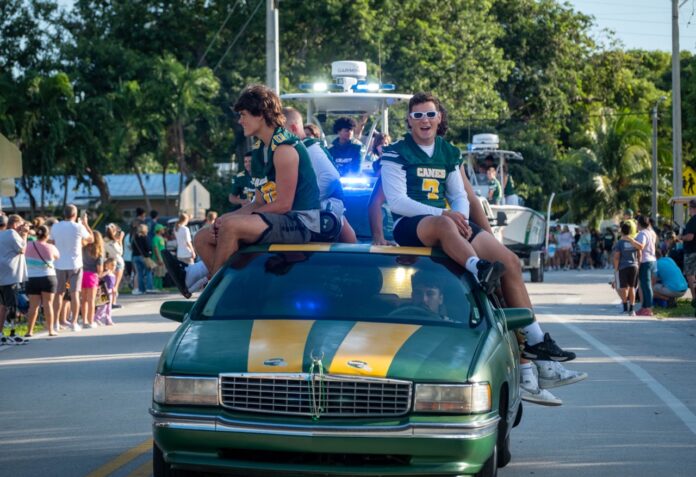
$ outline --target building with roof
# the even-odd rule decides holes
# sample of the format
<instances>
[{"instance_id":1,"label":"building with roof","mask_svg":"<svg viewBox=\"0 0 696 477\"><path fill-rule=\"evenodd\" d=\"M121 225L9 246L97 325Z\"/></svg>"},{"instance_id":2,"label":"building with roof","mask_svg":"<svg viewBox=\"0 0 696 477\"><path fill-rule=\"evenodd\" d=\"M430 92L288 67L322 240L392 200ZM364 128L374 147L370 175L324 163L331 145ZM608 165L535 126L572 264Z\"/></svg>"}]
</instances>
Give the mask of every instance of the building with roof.
<instances>
[{"instance_id":1,"label":"building with roof","mask_svg":"<svg viewBox=\"0 0 696 477\"><path fill-rule=\"evenodd\" d=\"M126 219L135 216L135 209L139 207L147 209L146 195L152 209L157 210L162 215L176 215L183 210L195 218L204 218L206 210L210 207L210 195L203 185L195 179L184 185L180 196L179 192L180 174L174 174L147 174L141 174L142 188L136 174L113 174L103 176L108 186L112 203L118 212ZM82 209L98 209L102 206L98 189L85 178L85 183L79 184L74 176L63 177L57 176L46 177L46 184L42 195L41 176L31 176L24 178L30 186L31 196L35 201L36 211L44 210L48 213L62 210L65 204L71 203ZM23 214L31 213L31 197L18 178L16 182L16 194L14 198L0 197L2 211L13 211Z\"/></svg>"}]
</instances>

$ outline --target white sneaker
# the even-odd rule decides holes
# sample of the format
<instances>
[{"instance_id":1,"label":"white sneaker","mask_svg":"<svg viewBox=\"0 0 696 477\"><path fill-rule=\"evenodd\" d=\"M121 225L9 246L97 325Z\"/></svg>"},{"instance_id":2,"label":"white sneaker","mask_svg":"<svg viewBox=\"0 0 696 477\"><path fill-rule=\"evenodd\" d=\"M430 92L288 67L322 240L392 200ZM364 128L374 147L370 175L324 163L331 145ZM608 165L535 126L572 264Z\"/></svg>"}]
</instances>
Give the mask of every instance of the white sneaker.
<instances>
[{"instance_id":1,"label":"white sneaker","mask_svg":"<svg viewBox=\"0 0 696 477\"><path fill-rule=\"evenodd\" d=\"M144 293L140 291L140 290L136 288L137 289L133 289L131 292L132 295L141 295Z\"/></svg>"},{"instance_id":2,"label":"white sneaker","mask_svg":"<svg viewBox=\"0 0 696 477\"><path fill-rule=\"evenodd\" d=\"M95 321L95 323L89 323L84 326L84 328L89 329L93 329L98 327L98 326Z\"/></svg>"},{"instance_id":3,"label":"white sneaker","mask_svg":"<svg viewBox=\"0 0 696 477\"><path fill-rule=\"evenodd\" d=\"M75 322L70 327L72 331L77 332L81 331L82 329L82 328L79 324Z\"/></svg>"},{"instance_id":4,"label":"white sneaker","mask_svg":"<svg viewBox=\"0 0 696 477\"><path fill-rule=\"evenodd\" d=\"M538 381L540 389L547 389L572 384L586 379L588 375L584 372L574 371L565 368L561 363L553 361L534 361L538 371Z\"/></svg>"},{"instance_id":5,"label":"white sneaker","mask_svg":"<svg viewBox=\"0 0 696 477\"><path fill-rule=\"evenodd\" d=\"M539 387L536 375L532 374L527 376L522 376L520 386L520 395L521 399L528 402L546 406L561 406L563 401L557 398L547 390L538 388Z\"/></svg>"}]
</instances>

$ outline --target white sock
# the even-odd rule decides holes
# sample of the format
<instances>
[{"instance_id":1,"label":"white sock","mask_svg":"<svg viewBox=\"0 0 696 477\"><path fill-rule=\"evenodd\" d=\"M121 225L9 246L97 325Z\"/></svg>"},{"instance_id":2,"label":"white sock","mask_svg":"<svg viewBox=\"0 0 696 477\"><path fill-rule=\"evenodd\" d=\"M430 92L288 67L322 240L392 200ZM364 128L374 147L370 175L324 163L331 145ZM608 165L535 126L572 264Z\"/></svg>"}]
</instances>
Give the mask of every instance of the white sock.
<instances>
[{"instance_id":1,"label":"white sock","mask_svg":"<svg viewBox=\"0 0 696 477\"><path fill-rule=\"evenodd\" d=\"M526 363L521 363L520 366L521 375L522 379L526 378L527 377L533 377L533 372L532 365L531 361Z\"/></svg>"},{"instance_id":2,"label":"white sock","mask_svg":"<svg viewBox=\"0 0 696 477\"><path fill-rule=\"evenodd\" d=\"M478 272L478 270L476 266L479 261L479 257L473 256L467 259L465 267L470 273L472 273L474 277L478 280L477 276Z\"/></svg>"},{"instance_id":3,"label":"white sock","mask_svg":"<svg viewBox=\"0 0 696 477\"><path fill-rule=\"evenodd\" d=\"M201 279L207 277L209 272L204 262L202 260L190 265L186 268L186 276L185 283L188 289L189 288Z\"/></svg>"},{"instance_id":4,"label":"white sock","mask_svg":"<svg viewBox=\"0 0 696 477\"><path fill-rule=\"evenodd\" d=\"M532 346L541 342L544 340L544 334L539 325L536 321L531 324L523 328L523 332L525 336L526 341L528 345Z\"/></svg>"}]
</instances>

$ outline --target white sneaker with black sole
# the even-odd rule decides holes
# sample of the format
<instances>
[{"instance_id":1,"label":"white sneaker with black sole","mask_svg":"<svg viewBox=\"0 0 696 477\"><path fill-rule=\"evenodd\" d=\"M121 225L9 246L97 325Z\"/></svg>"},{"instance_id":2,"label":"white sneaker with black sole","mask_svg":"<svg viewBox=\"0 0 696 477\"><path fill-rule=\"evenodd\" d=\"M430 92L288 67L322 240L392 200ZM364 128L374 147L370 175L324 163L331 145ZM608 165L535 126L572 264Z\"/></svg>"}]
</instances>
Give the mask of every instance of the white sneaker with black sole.
<instances>
[{"instance_id":1,"label":"white sneaker with black sole","mask_svg":"<svg viewBox=\"0 0 696 477\"><path fill-rule=\"evenodd\" d=\"M541 389L548 389L576 383L587 378L587 373L566 369L561 363L553 361L534 361L538 371L538 384Z\"/></svg>"},{"instance_id":2,"label":"white sneaker with black sole","mask_svg":"<svg viewBox=\"0 0 696 477\"><path fill-rule=\"evenodd\" d=\"M561 406L563 401L555 397L552 393L545 389L540 389L536 374L532 373L531 375L522 376L520 386L520 396L523 401L546 406Z\"/></svg>"}]
</instances>

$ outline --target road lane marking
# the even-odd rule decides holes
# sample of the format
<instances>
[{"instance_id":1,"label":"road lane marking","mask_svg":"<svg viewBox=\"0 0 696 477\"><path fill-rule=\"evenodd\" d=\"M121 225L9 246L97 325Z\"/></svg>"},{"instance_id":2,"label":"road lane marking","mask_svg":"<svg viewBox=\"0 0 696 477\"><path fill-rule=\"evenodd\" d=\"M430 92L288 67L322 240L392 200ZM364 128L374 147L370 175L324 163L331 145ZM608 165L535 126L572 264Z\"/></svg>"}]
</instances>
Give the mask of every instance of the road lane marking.
<instances>
[{"instance_id":1,"label":"road lane marking","mask_svg":"<svg viewBox=\"0 0 696 477\"><path fill-rule=\"evenodd\" d=\"M560 318L554 315L544 315L563 325L572 331L598 350L610 358L615 362L624 366L641 381L653 391L661 401L671 409L674 413L687 427L694 434L696 434L696 415L689 410L679 399L641 367L619 354L587 332L572 324L566 323Z\"/></svg>"},{"instance_id":2,"label":"road lane marking","mask_svg":"<svg viewBox=\"0 0 696 477\"><path fill-rule=\"evenodd\" d=\"M153 461L150 459L135 470L130 474L125 477L148 477L152 476L153 472Z\"/></svg>"},{"instance_id":3,"label":"road lane marking","mask_svg":"<svg viewBox=\"0 0 696 477\"><path fill-rule=\"evenodd\" d=\"M111 461L87 475L87 477L106 477L115 471L148 451L152 449L152 439L149 439L137 446L128 450Z\"/></svg>"},{"instance_id":4,"label":"road lane marking","mask_svg":"<svg viewBox=\"0 0 696 477\"><path fill-rule=\"evenodd\" d=\"M58 364L79 362L108 361L132 359L149 359L160 358L161 352L126 353L118 354L86 355L77 355L20 359L0 361L0 367L6 367L22 365L51 364Z\"/></svg>"}]
</instances>

